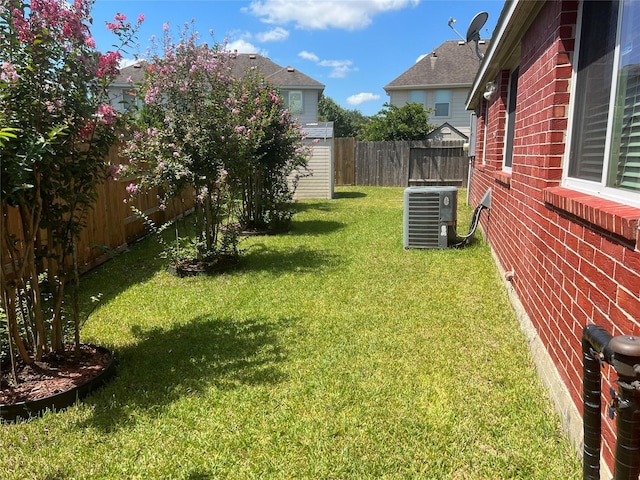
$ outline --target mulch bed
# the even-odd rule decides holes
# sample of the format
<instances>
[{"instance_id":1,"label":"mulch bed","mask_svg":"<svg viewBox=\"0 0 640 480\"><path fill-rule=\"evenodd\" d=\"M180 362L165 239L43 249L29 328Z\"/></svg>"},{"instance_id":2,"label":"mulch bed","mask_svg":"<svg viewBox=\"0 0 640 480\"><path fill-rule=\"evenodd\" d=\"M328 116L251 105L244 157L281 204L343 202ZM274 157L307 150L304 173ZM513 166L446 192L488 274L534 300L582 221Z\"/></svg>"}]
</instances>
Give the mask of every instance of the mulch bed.
<instances>
[{"instance_id":1,"label":"mulch bed","mask_svg":"<svg viewBox=\"0 0 640 480\"><path fill-rule=\"evenodd\" d=\"M68 351L61 355L57 354L49 354L41 361L28 365L20 360L18 366L18 385L12 385L10 365L2 365L0 372L0 405L9 405L46 398L52 395L68 391L91 380L101 373L109 363L111 359L111 355L102 351L91 345L81 345L79 355L74 355L73 346L67 347Z\"/></svg>"}]
</instances>

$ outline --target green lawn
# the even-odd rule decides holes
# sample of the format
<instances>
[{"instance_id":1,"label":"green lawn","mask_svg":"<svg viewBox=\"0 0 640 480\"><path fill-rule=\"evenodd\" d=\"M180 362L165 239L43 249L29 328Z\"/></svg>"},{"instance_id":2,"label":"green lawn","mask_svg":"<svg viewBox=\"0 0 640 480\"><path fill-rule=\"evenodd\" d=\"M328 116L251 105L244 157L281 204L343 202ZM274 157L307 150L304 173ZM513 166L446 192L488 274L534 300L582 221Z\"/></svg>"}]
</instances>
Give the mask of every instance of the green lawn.
<instances>
[{"instance_id":1,"label":"green lawn","mask_svg":"<svg viewBox=\"0 0 640 480\"><path fill-rule=\"evenodd\" d=\"M195 479L221 478L338 479L393 478L448 479L581 479L581 462L563 433L546 393L538 379L525 342L487 247L481 239L465 250L404 250L402 243L403 188L338 188L336 200L301 202L290 234L244 240L242 267L225 275L179 279L166 273L155 242L145 240L84 278L84 296L103 294L103 304L89 318L83 329L83 341L114 348L120 361L117 378L82 403L60 412L22 423L0 425L0 477L10 479L108 478ZM460 191L459 232L465 233L471 209L463 205L464 191Z\"/></svg>"}]
</instances>

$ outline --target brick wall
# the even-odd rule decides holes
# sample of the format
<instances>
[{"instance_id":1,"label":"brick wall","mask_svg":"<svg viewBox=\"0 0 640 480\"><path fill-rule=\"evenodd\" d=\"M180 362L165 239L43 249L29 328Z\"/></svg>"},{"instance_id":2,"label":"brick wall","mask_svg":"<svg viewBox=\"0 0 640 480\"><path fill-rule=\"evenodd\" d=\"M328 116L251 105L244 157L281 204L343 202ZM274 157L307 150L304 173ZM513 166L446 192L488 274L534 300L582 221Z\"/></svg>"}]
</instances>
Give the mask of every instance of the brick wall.
<instances>
[{"instance_id":1,"label":"brick wall","mask_svg":"<svg viewBox=\"0 0 640 480\"><path fill-rule=\"evenodd\" d=\"M512 172L502 172L509 70L501 70L496 77L498 97L489 102L488 115L484 100L478 106L478 131L475 166L470 188L471 203L476 206L489 186L493 191L491 216L483 218L482 226L502 267L514 272L513 287L535 327L578 409L582 412L582 373L581 336L584 325L591 322L601 325L614 334L640 334L640 252L638 248L638 222L640 210L594 198L585 198L561 187L563 159L567 145L567 133L574 43L578 6L576 1L549 1L521 39L518 90ZM608 465L612 466L615 422L603 416L603 454ZM613 381L611 368L605 368L609 386ZM483 146L485 124L488 134ZM609 392L607 383L602 390Z\"/></svg>"}]
</instances>

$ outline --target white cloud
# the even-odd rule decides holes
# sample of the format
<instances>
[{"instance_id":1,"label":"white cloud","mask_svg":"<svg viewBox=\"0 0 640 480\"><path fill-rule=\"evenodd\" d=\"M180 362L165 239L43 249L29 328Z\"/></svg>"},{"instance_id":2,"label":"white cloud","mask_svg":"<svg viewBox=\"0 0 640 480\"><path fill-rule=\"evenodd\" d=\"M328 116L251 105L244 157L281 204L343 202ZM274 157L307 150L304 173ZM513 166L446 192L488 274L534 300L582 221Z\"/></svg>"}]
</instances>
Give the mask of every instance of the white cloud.
<instances>
[{"instance_id":1,"label":"white cloud","mask_svg":"<svg viewBox=\"0 0 640 480\"><path fill-rule=\"evenodd\" d=\"M242 10L260 18L264 22L270 24L281 24L294 23L296 28L307 29L318 29L337 28L347 30L355 30L365 28L371 23L374 16L381 13L415 6L419 4L420 0L361 0L357 1L327 0L320 2L316 0L255 0Z\"/></svg>"},{"instance_id":2,"label":"white cloud","mask_svg":"<svg viewBox=\"0 0 640 480\"><path fill-rule=\"evenodd\" d=\"M289 35L289 31L281 27L277 27L269 31L256 34L256 39L261 42L271 42L284 41L288 39Z\"/></svg>"},{"instance_id":3,"label":"white cloud","mask_svg":"<svg viewBox=\"0 0 640 480\"><path fill-rule=\"evenodd\" d=\"M350 60L321 60L315 53L304 50L298 53L298 57L314 62L317 66L331 68L329 75L330 78L344 78L349 73L358 69L352 67L353 62Z\"/></svg>"},{"instance_id":4,"label":"white cloud","mask_svg":"<svg viewBox=\"0 0 640 480\"><path fill-rule=\"evenodd\" d=\"M250 42L244 39L239 39L237 40L231 41L227 44L226 49L231 52L236 51L239 53L254 53L259 54L263 56L268 56L266 50L260 49Z\"/></svg>"},{"instance_id":5,"label":"white cloud","mask_svg":"<svg viewBox=\"0 0 640 480\"><path fill-rule=\"evenodd\" d=\"M359 105L365 102L380 100L380 95L375 94L366 92L362 92L355 95L349 96L346 101L348 105Z\"/></svg>"},{"instance_id":6,"label":"white cloud","mask_svg":"<svg viewBox=\"0 0 640 480\"><path fill-rule=\"evenodd\" d=\"M318 61L318 65L324 67L328 67L332 69L328 77L335 78L343 78L350 72L354 70L352 67L352 61L348 60L324 60L319 62Z\"/></svg>"},{"instance_id":7,"label":"white cloud","mask_svg":"<svg viewBox=\"0 0 640 480\"><path fill-rule=\"evenodd\" d=\"M303 51L302 51L298 53L298 56L306 60L309 60L315 62L319 62L319 57L315 54L311 52Z\"/></svg>"},{"instance_id":8,"label":"white cloud","mask_svg":"<svg viewBox=\"0 0 640 480\"><path fill-rule=\"evenodd\" d=\"M119 68L121 69L132 65L140 61L139 59L126 58L122 58L119 62Z\"/></svg>"}]
</instances>

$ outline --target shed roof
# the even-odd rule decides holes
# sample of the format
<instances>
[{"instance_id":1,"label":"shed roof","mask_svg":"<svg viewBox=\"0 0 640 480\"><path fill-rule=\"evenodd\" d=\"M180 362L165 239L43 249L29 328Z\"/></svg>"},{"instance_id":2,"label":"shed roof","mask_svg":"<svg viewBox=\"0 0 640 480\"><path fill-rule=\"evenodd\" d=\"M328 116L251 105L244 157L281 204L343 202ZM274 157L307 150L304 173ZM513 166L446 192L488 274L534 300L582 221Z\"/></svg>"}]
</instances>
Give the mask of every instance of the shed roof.
<instances>
[{"instance_id":1,"label":"shed roof","mask_svg":"<svg viewBox=\"0 0 640 480\"><path fill-rule=\"evenodd\" d=\"M441 86L448 85L471 86L479 67L480 63L475 51L475 46L460 41L450 40L443 43L383 88L387 91L419 87ZM481 40L478 46L480 51L484 53L488 46L488 41Z\"/></svg>"},{"instance_id":2,"label":"shed roof","mask_svg":"<svg viewBox=\"0 0 640 480\"><path fill-rule=\"evenodd\" d=\"M327 139L333 137L333 122L316 122L312 123L307 123L302 126L302 130L306 133L306 138L311 139Z\"/></svg>"}]
</instances>

